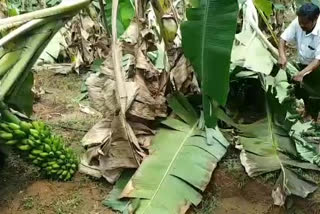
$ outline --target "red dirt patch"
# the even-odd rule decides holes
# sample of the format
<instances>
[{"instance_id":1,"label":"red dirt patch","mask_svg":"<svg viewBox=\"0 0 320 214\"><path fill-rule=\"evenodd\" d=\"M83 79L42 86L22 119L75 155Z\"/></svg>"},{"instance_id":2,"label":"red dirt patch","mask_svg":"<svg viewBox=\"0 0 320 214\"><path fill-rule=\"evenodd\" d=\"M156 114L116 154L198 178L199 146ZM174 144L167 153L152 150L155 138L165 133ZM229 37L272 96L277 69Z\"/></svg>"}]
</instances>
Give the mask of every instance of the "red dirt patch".
<instances>
[{"instance_id":1,"label":"red dirt patch","mask_svg":"<svg viewBox=\"0 0 320 214\"><path fill-rule=\"evenodd\" d=\"M91 181L81 175L78 174L73 182L69 182L63 183L51 181L43 180L36 181L30 184L26 189L21 191L16 195L14 200L10 201L6 206L0 208L2 214L36 214L40 213L49 214L98 214L112 214L113 212L109 210L101 204L102 201L110 190L111 186L105 184L105 182L101 183Z\"/></svg>"}]
</instances>

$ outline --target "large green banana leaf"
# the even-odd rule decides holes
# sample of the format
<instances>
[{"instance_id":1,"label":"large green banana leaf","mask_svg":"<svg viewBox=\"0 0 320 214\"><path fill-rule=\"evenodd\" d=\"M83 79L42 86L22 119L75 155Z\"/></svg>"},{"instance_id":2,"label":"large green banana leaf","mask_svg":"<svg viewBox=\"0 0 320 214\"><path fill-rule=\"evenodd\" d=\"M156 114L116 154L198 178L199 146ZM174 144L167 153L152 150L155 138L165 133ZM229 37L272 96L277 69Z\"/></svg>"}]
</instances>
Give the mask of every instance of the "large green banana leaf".
<instances>
[{"instance_id":1,"label":"large green banana leaf","mask_svg":"<svg viewBox=\"0 0 320 214\"><path fill-rule=\"evenodd\" d=\"M191 62L200 81L203 97L203 105L205 121L208 127L214 128L217 120L211 108L212 102L216 102L221 105L225 105L229 88L229 74L230 58L236 27L238 11L238 5L236 0L202 0L199 8L191 8L187 10L187 21L181 25L182 37L182 45L186 56Z\"/></svg>"},{"instance_id":2,"label":"large green banana leaf","mask_svg":"<svg viewBox=\"0 0 320 214\"><path fill-rule=\"evenodd\" d=\"M188 102L182 96L174 97L169 100L170 105L181 119L169 118L162 122L166 127L160 129L153 141L149 156L143 162L132 178L128 183L122 193L122 197L140 201L134 213L155 214L166 214L185 213L191 204L198 205L202 198L200 192L204 191L210 180L213 171L216 167L218 162L224 155L229 144L218 129L207 129L204 131L198 128L199 122L199 118Z\"/></svg>"}]
</instances>

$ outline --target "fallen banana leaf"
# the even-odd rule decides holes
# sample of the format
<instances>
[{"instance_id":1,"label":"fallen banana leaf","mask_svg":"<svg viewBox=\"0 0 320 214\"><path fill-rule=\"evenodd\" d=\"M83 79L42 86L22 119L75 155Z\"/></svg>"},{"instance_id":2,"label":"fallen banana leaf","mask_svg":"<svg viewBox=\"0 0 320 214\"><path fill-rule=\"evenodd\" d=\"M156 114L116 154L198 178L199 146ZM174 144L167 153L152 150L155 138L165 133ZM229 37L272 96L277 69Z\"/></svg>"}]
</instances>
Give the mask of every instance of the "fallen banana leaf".
<instances>
[{"instance_id":1,"label":"fallen banana leaf","mask_svg":"<svg viewBox=\"0 0 320 214\"><path fill-rule=\"evenodd\" d=\"M133 201L139 200L139 203L134 212L138 214L142 213L163 214L185 213L191 204L198 205L202 198L200 192L203 192L210 180L213 171L225 153L229 144L218 129L207 129L208 134L204 131L198 128L199 122L199 118L190 107L184 97L175 95L169 99L169 104L177 114L187 122L182 121L178 119L169 118L161 123L167 127L160 129L153 141L150 151L150 156L147 157L122 192L121 196L125 198L129 198ZM211 139L206 139L208 135Z\"/></svg>"},{"instance_id":2,"label":"fallen banana leaf","mask_svg":"<svg viewBox=\"0 0 320 214\"><path fill-rule=\"evenodd\" d=\"M319 152L318 145L310 142L307 142L303 136L303 134L312 128L311 122L303 123L302 123L298 120L292 127L290 133L295 142L296 148L299 155L302 159L318 166L319 168L320 164L320 156Z\"/></svg>"},{"instance_id":3,"label":"fallen banana leaf","mask_svg":"<svg viewBox=\"0 0 320 214\"><path fill-rule=\"evenodd\" d=\"M229 88L229 71L231 51L236 29L237 18L238 14L238 4L236 0L207 0L203 1L202 0L199 8L191 8L187 10L187 21L181 25L182 37L182 44L185 56L191 61L199 80L203 96L203 105L205 122L208 127L213 128L215 127L217 120L211 108L212 102L214 101L221 105L225 105Z\"/></svg>"},{"instance_id":4,"label":"fallen banana leaf","mask_svg":"<svg viewBox=\"0 0 320 214\"><path fill-rule=\"evenodd\" d=\"M248 125L240 125L237 127L241 130L239 140L241 151L240 158L241 162L249 176L252 177L271 172L280 171L280 175L272 195L275 204L281 206L285 205L286 197L293 194L304 198L317 189L317 185L296 174L292 169L296 167L304 169L316 170L320 171L320 168L313 164L305 162L299 157L299 154L296 148L294 139L289 134L291 130L288 130L275 119L276 117L272 111L278 111L279 106L270 105L274 102L267 102L267 117L264 119Z\"/></svg>"}]
</instances>

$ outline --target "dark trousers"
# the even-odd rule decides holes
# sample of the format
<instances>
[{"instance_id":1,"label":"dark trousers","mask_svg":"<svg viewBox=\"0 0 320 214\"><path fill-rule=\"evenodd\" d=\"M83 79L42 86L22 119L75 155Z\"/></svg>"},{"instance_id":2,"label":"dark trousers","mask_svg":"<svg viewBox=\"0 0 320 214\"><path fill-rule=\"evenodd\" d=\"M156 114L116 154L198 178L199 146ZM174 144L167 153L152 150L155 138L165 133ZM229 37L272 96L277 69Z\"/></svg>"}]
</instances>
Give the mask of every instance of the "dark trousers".
<instances>
[{"instance_id":1,"label":"dark trousers","mask_svg":"<svg viewBox=\"0 0 320 214\"><path fill-rule=\"evenodd\" d=\"M303 82L303 84L296 84L295 87L295 94L298 99L303 99L305 106L305 111L307 115L309 115L315 120L317 119L319 111L320 111L320 69L317 69L304 77ZM299 64L299 66L300 70L304 69L307 65Z\"/></svg>"}]
</instances>

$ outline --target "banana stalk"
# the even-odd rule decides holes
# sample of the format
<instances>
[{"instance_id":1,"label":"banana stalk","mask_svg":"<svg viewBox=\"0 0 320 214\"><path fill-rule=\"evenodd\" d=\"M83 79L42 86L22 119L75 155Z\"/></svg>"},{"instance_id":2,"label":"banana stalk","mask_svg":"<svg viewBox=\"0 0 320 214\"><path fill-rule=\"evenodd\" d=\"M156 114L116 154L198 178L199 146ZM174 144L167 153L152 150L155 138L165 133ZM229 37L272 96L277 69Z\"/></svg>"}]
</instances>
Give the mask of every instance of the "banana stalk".
<instances>
[{"instance_id":1,"label":"banana stalk","mask_svg":"<svg viewBox=\"0 0 320 214\"><path fill-rule=\"evenodd\" d=\"M132 144L134 144L137 149L141 151L138 141L130 125L126 120L126 112L128 107L127 104L127 90L125 86L125 80L121 64L122 52L119 46L117 35L117 27L116 23L117 23L118 0L113 0L112 3L112 53L114 70L114 74L116 82L116 88L117 100L119 104L120 108L120 117L121 123L124 129L129 141L129 145L132 149L132 153L135 158L137 165L139 165L139 158L134 150Z\"/></svg>"}]
</instances>

